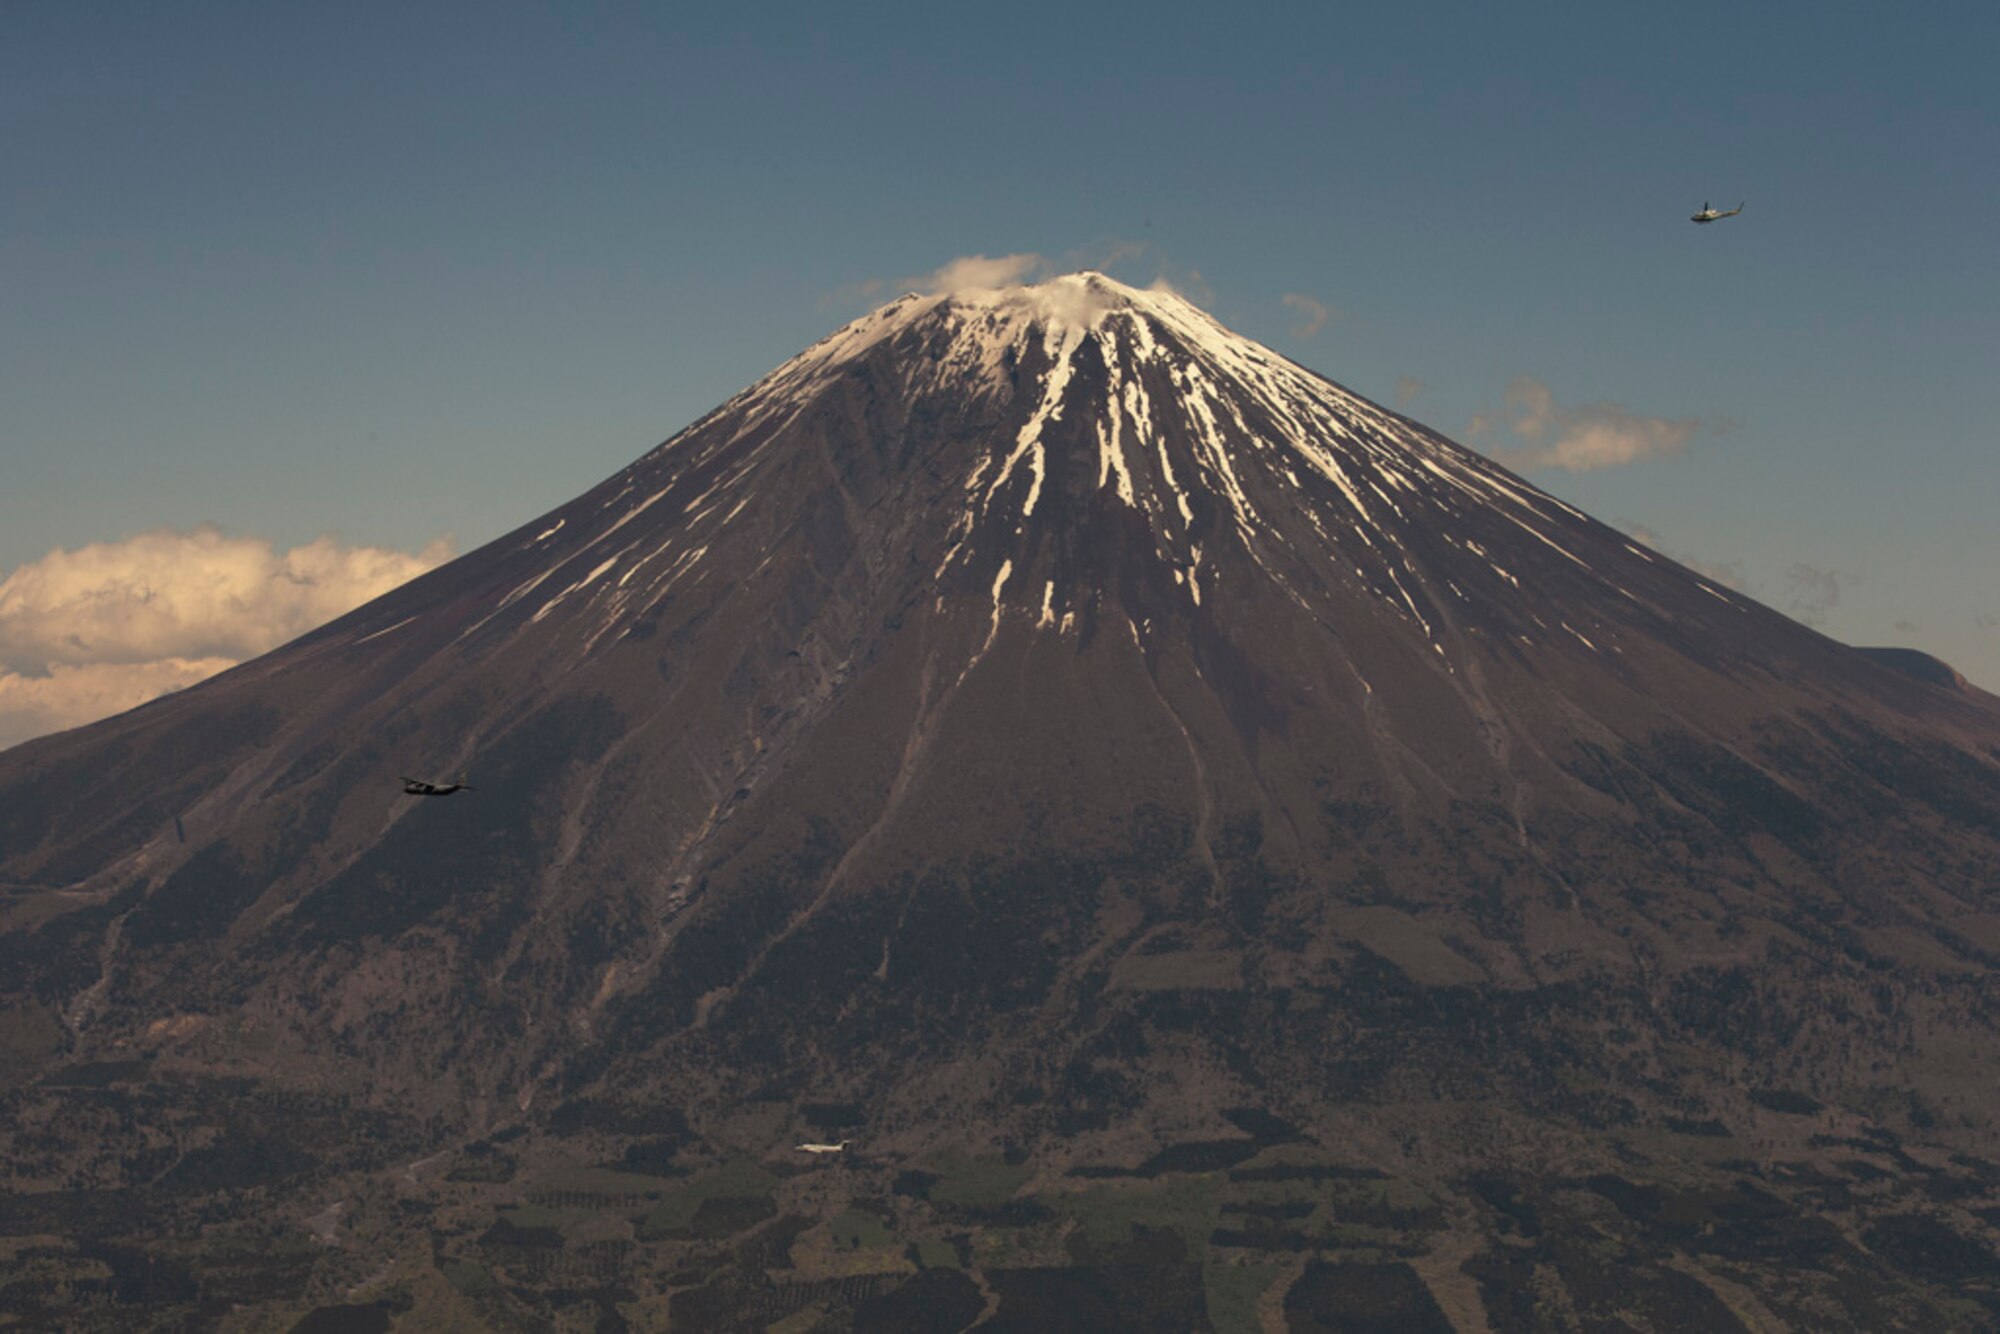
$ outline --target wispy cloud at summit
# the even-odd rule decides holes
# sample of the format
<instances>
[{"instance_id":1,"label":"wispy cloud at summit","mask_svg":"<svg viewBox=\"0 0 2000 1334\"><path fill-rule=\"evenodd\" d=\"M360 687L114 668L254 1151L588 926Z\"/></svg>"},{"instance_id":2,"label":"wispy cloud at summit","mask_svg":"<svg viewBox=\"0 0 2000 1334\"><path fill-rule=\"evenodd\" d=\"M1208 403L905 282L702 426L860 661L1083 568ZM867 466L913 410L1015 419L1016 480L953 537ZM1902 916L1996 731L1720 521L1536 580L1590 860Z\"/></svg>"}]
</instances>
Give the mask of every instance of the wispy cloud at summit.
<instances>
[{"instance_id":1,"label":"wispy cloud at summit","mask_svg":"<svg viewBox=\"0 0 2000 1334\"><path fill-rule=\"evenodd\" d=\"M1014 285L1045 271L1050 266L1042 256L1030 252L994 257L971 255L953 259L914 284L919 291L935 294L986 290Z\"/></svg>"}]
</instances>

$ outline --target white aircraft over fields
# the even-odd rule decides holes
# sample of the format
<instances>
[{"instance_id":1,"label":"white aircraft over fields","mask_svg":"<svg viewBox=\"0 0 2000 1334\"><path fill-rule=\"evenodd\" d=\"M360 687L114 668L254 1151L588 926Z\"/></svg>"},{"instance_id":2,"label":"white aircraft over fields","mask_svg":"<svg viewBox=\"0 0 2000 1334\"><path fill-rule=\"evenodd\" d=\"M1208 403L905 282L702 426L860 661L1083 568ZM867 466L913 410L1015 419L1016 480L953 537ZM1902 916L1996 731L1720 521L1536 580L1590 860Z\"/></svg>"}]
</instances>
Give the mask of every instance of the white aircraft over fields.
<instances>
[{"instance_id":1,"label":"white aircraft over fields","mask_svg":"<svg viewBox=\"0 0 2000 1334\"><path fill-rule=\"evenodd\" d=\"M836 1143L831 1144L821 1143L801 1143L795 1146L798 1151L818 1155L842 1153L851 1141L844 1139Z\"/></svg>"},{"instance_id":2,"label":"white aircraft over fields","mask_svg":"<svg viewBox=\"0 0 2000 1334\"><path fill-rule=\"evenodd\" d=\"M1710 223L1720 219L1735 216L1743 211L1743 206L1741 202L1736 210L1722 211L1715 210L1709 203L1705 201L1701 210L1691 217L1691 221L1698 224Z\"/></svg>"}]
</instances>

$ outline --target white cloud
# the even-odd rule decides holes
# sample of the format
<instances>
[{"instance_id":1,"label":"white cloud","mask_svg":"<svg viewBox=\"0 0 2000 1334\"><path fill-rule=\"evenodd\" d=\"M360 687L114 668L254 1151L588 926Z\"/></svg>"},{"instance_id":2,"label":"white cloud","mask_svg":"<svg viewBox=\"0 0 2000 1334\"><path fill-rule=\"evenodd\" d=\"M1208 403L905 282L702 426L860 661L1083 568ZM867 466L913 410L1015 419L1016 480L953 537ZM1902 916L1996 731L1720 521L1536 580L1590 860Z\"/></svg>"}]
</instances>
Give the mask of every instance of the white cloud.
<instances>
[{"instance_id":1,"label":"white cloud","mask_svg":"<svg viewBox=\"0 0 2000 1334\"><path fill-rule=\"evenodd\" d=\"M1522 442L1520 446L1505 446L1491 451L1495 460L1514 468L1554 468L1580 472L1624 465L1650 457L1678 453L1706 424L1699 418L1669 419L1639 415L1616 403L1589 403L1566 407L1557 404L1548 385L1525 375L1510 383L1502 411L1475 415L1468 435L1475 441L1501 423Z\"/></svg>"},{"instance_id":2,"label":"white cloud","mask_svg":"<svg viewBox=\"0 0 2000 1334\"><path fill-rule=\"evenodd\" d=\"M1207 284L1199 270L1188 269L1176 276L1163 269L1149 286L1149 290L1165 292L1204 309L1211 307L1216 303L1213 289Z\"/></svg>"},{"instance_id":3,"label":"white cloud","mask_svg":"<svg viewBox=\"0 0 2000 1334\"><path fill-rule=\"evenodd\" d=\"M933 294L988 290L1014 285L1048 267L1046 262L1040 255L1023 253L994 257L979 255L964 256L952 260L915 284L918 290Z\"/></svg>"},{"instance_id":4,"label":"white cloud","mask_svg":"<svg viewBox=\"0 0 2000 1334\"><path fill-rule=\"evenodd\" d=\"M1310 296L1297 293L1287 293L1282 296L1283 304L1297 313L1301 320L1291 331L1294 337L1304 339L1313 337L1323 329L1334 312L1324 303Z\"/></svg>"},{"instance_id":5,"label":"white cloud","mask_svg":"<svg viewBox=\"0 0 2000 1334\"><path fill-rule=\"evenodd\" d=\"M1400 374L1395 380L1394 389L1397 407L1401 408L1408 407L1428 387L1427 382L1419 378Z\"/></svg>"},{"instance_id":6,"label":"white cloud","mask_svg":"<svg viewBox=\"0 0 2000 1334\"><path fill-rule=\"evenodd\" d=\"M282 552L266 539L227 535L210 524L188 531L155 531L118 541L56 551L16 569L0 583L0 746L118 712L268 651L446 561L452 553L443 538L416 554L350 544L328 536Z\"/></svg>"},{"instance_id":7,"label":"white cloud","mask_svg":"<svg viewBox=\"0 0 2000 1334\"><path fill-rule=\"evenodd\" d=\"M196 683L237 664L229 658L191 660L175 657L148 663L127 664L111 663L80 666L52 663L46 676L0 672L0 749L48 733L75 727L133 708L155 698Z\"/></svg>"},{"instance_id":8,"label":"white cloud","mask_svg":"<svg viewBox=\"0 0 2000 1334\"><path fill-rule=\"evenodd\" d=\"M1023 253L991 257L981 254L956 257L930 273L887 281L878 277L844 285L820 298L823 305L850 306L861 304L874 305L887 295L915 292L932 296L996 290L1046 275L1053 266L1040 254Z\"/></svg>"}]
</instances>

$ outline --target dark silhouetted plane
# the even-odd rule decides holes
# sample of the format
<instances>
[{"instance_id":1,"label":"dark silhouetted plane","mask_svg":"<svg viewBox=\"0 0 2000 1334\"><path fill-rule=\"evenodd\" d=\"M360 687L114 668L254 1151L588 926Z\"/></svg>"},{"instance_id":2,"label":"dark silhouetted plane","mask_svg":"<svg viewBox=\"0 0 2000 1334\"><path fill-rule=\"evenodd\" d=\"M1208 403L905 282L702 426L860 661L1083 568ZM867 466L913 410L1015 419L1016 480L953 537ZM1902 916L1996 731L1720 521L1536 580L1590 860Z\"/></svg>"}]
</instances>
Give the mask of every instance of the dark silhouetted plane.
<instances>
[{"instance_id":1,"label":"dark silhouetted plane","mask_svg":"<svg viewBox=\"0 0 2000 1334\"><path fill-rule=\"evenodd\" d=\"M404 794L416 796L448 796L463 790L473 790L470 785L465 783L461 774L459 781L448 783L435 783L406 777L402 778Z\"/></svg>"}]
</instances>

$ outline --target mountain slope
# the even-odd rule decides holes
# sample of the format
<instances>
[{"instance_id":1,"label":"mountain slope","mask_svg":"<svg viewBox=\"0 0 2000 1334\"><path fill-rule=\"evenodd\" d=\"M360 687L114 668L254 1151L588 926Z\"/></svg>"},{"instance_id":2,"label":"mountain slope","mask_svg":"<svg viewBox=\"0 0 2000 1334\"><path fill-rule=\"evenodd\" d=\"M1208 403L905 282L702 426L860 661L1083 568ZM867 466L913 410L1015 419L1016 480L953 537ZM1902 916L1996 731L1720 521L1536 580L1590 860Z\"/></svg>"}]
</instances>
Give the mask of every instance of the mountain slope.
<instances>
[{"instance_id":1,"label":"mountain slope","mask_svg":"<svg viewBox=\"0 0 2000 1334\"><path fill-rule=\"evenodd\" d=\"M2000 1184L1989 1092L2000 913L2000 710L1989 695L1941 686L1838 645L1633 543L1483 459L1228 332L1181 299L1080 274L1031 288L901 299L833 334L575 502L267 657L126 716L0 754L1 948L17 1079L141 1056L186 1079L235 1078L392 1118L412 1149L525 1132L541 1154L658 1149L658 1108L686 1119L685 1153L778 1153L818 1107L848 1107L883 1166L1009 1149L1046 1174L1077 1164L1137 1170L1173 1145L1246 1145L1222 1113L1249 1109L1453 1202L1428 1230L1490 1258L1424 1274L1425 1290L1497 1315L1520 1295L1483 1180L1568 1218L1581 1180L1649 1246L1678 1247L1663 1200L1712 1188L1720 1160L1811 1165L1858 1153L1921 1201L1952 1181L1950 1236L1984 1246L1969 1210ZM1929 1311L1893 1241L1813 1252L1825 1282ZM1785 1272L1784 1250L1837 1210L1787 1191L1729 1263ZM1888 1188L1841 1214L1844 1237L1917 1213ZM446 800L404 798L395 779L467 772L476 791ZM1586 1262L1565 1250L1542 1257L1587 1307ZM295 1175L320 1182L374 1169L333 1154ZM1650 1178L1656 1196L1621 1196L1611 1172ZM89 1169L139 1190L136 1167Z\"/></svg>"}]
</instances>

